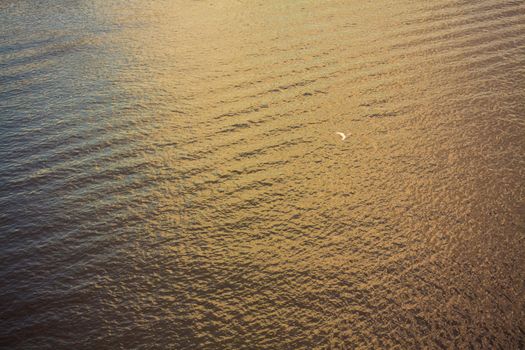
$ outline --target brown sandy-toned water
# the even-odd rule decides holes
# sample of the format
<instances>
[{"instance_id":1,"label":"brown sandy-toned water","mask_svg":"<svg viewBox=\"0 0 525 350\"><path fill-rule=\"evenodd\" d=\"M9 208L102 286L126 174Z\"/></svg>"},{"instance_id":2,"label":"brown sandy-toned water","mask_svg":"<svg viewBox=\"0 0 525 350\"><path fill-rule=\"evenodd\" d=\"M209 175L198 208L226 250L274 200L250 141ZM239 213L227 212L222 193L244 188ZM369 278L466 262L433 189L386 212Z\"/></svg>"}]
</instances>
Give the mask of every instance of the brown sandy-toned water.
<instances>
[{"instance_id":1,"label":"brown sandy-toned water","mask_svg":"<svg viewBox=\"0 0 525 350\"><path fill-rule=\"evenodd\" d=\"M0 0L0 348L5 349L516 349L525 347L525 1L317 0L94 1ZM335 132L349 135L343 142Z\"/></svg>"}]
</instances>

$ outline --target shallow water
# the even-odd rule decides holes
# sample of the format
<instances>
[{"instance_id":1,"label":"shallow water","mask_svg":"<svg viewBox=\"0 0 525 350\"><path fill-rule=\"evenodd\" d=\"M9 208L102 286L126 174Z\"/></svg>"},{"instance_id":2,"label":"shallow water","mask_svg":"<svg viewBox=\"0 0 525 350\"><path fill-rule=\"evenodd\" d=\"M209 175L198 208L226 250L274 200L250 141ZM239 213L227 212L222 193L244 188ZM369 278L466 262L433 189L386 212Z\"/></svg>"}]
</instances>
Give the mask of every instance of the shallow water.
<instances>
[{"instance_id":1,"label":"shallow water","mask_svg":"<svg viewBox=\"0 0 525 350\"><path fill-rule=\"evenodd\" d=\"M0 0L0 347L7 349L190 349L431 348L516 349L525 347L525 1L492 0L313 1L309 0L146 1ZM335 132L347 133L344 143Z\"/></svg>"}]
</instances>

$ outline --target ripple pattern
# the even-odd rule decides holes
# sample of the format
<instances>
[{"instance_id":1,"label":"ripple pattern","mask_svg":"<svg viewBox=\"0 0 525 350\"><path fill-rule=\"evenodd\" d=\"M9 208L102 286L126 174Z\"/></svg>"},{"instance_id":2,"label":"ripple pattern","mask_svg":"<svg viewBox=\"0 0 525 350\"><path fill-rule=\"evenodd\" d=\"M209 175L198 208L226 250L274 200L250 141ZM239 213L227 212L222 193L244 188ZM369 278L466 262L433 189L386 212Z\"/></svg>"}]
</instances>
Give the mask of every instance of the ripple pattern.
<instances>
[{"instance_id":1,"label":"ripple pattern","mask_svg":"<svg viewBox=\"0 0 525 350\"><path fill-rule=\"evenodd\" d=\"M0 349L523 349L525 342L525 4L523 0L282 1L239 0L147 1L0 0ZM343 143L335 131L350 135Z\"/></svg>"}]
</instances>

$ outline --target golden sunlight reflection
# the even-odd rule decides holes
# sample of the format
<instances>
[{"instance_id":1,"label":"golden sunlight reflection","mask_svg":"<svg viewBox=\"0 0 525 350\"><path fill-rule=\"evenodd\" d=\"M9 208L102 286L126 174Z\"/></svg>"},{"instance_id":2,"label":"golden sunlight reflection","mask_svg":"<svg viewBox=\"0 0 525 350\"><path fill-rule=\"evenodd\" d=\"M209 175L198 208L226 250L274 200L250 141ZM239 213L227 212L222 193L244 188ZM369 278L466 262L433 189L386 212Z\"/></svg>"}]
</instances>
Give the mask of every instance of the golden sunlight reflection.
<instances>
[{"instance_id":1,"label":"golden sunlight reflection","mask_svg":"<svg viewBox=\"0 0 525 350\"><path fill-rule=\"evenodd\" d=\"M0 3L0 20L4 28L0 45L0 190L2 265L0 345L10 349L63 348L264 349L521 348L524 340L524 185L524 5L522 1L344 1L146 0L77 2L20 0Z\"/></svg>"}]
</instances>

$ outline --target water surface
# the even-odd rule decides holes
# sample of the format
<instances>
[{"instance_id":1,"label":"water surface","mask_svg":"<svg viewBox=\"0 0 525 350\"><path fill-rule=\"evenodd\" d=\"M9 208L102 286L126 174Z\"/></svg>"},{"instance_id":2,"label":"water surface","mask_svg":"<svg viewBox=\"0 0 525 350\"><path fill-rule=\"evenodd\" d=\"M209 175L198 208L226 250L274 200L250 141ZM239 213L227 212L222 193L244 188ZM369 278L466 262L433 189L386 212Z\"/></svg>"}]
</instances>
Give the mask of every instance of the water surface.
<instances>
[{"instance_id":1,"label":"water surface","mask_svg":"<svg viewBox=\"0 0 525 350\"><path fill-rule=\"evenodd\" d=\"M525 347L525 1L496 0L252 1L0 0L0 347L7 349L334 349L427 348L516 349ZM343 143L335 133L350 135Z\"/></svg>"}]
</instances>

